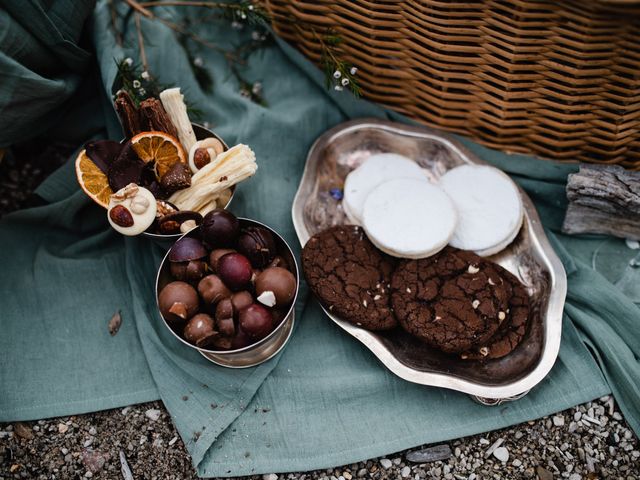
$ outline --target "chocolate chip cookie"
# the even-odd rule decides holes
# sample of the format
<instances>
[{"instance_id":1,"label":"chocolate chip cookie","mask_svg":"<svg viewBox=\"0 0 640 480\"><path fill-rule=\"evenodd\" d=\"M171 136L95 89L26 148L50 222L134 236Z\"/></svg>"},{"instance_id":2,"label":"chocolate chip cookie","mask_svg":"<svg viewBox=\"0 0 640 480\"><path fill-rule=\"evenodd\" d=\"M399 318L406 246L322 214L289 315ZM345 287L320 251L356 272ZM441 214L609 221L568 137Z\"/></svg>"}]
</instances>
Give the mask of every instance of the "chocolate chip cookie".
<instances>
[{"instance_id":1,"label":"chocolate chip cookie","mask_svg":"<svg viewBox=\"0 0 640 480\"><path fill-rule=\"evenodd\" d=\"M501 278L506 282L510 283L512 288L512 295L509 302L509 307L506 312L506 318L502 323L495 335L484 344L462 354L460 358L474 360L487 360L500 358L510 353L520 344L526 333L529 325L530 311L530 306L529 297L523 285L510 272L504 271Z\"/></svg>"},{"instance_id":2,"label":"chocolate chip cookie","mask_svg":"<svg viewBox=\"0 0 640 480\"><path fill-rule=\"evenodd\" d=\"M302 264L305 276L311 289L319 299L325 308L342 319L369 330L386 330L396 326L397 322L391 310L389 284L395 264L394 260L375 248L365 235L361 227L347 225L333 227L314 235L303 248L302 257Z\"/></svg>"},{"instance_id":3,"label":"chocolate chip cookie","mask_svg":"<svg viewBox=\"0 0 640 480\"><path fill-rule=\"evenodd\" d=\"M508 272L498 265L486 260L471 252L447 247L439 253L429 258L401 262L393 275L391 284L392 292L391 303L400 324L406 331L432 346L448 353L460 353L485 345L507 319L514 293L513 282L504 280Z\"/></svg>"}]
</instances>

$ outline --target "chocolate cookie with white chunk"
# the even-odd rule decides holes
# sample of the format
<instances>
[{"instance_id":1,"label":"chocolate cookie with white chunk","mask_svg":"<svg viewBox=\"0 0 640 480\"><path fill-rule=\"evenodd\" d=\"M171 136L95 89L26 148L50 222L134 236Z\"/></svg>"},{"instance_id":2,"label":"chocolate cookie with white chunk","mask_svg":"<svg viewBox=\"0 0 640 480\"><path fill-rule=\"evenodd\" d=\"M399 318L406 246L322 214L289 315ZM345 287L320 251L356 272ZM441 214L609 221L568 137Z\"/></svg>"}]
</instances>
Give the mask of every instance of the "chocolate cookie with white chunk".
<instances>
[{"instance_id":1,"label":"chocolate cookie with white chunk","mask_svg":"<svg viewBox=\"0 0 640 480\"><path fill-rule=\"evenodd\" d=\"M425 259L404 261L398 267L392 276L392 306L400 324L406 331L428 344L447 353L457 353L466 352L486 345L507 319L514 297L514 277L501 267L469 251L464 251L451 247L447 247L436 255Z\"/></svg>"},{"instance_id":2,"label":"chocolate cookie with white chunk","mask_svg":"<svg viewBox=\"0 0 640 480\"><path fill-rule=\"evenodd\" d=\"M323 305L332 313L349 322L369 330L386 330L396 326L397 322L390 308L389 285L395 261L378 250L374 246L366 237L362 228L348 225L332 227L313 236L303 248L302 263L305 276L310 287Z\"/></svg>"},{"instance_id":3,"label":"chocolate cookie with white chunk","mask_svg":"<svg viewBox=\"0 0 640 480\"><path fill-rule=\"evenodd\" d=\"M477 360L487 360L500 358L505 356L512 352L520 343L528 330L530 314L530 306L529 297L525 288L510 272L505 271L502 277L504 281L510 283L512 288L513 293L509 301L509 307L506 312L506 317L499 328L495 335L484 344L460 355L462 359Z\"/></svg>"}]
</instances>

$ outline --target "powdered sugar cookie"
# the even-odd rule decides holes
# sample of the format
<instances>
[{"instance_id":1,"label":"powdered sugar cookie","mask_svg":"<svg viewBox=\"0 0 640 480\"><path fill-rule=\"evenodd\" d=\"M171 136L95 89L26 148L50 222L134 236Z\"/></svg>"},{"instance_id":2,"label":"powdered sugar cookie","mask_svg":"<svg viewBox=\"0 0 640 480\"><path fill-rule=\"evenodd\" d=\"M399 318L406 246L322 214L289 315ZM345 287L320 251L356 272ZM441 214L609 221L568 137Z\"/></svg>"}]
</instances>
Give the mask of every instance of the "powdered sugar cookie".
<instances>
[{"instance_id":1,"label":"powdered sugar cookie","mask_svg":"<svg viewBox=\"0 0 640 480\"><path fill-rule=\"evenodd\" d=\"M519 232L523 219L523 204L518 188L506 174L494 167L478 165L461 165L446 172L441 178L439 184L452 200L458 212L459 220L454 234L449 244L462 250L471 250L482 256L487 256L498 252L510 244Z\"/></svg>"},{"instance_id":2,"label":"powdered sugar cookie","mask_svg":"<svg viewBox=\"0 0 640 480\"><path fill-rule=\"evenodd\" d=\"M455 207L447 195L437 186L426 181L409 178L403 178L382 183L370 192L364 204L363 225L368 237L374 245L384 252L396 257L416 259L433 255L446 246L452 236L456 226L457 218Z\"/></svg>"},{"instance_id":3,"label":"powdered sugar cookie","mask_svg":"<svg viewBox=\"0 0 640 480\"><path fill-rule=\"evenodd\" d=\"M367 195L377 186L386 181L399 178L407 178L426 179L426 175L420 166L412 160L401 155L391 153L373 154L357 168L348 174L345 180L344 189L343 208L350 221L355 224L361 225L363 221L363 209Z\"/></svg>"}]
</instances>

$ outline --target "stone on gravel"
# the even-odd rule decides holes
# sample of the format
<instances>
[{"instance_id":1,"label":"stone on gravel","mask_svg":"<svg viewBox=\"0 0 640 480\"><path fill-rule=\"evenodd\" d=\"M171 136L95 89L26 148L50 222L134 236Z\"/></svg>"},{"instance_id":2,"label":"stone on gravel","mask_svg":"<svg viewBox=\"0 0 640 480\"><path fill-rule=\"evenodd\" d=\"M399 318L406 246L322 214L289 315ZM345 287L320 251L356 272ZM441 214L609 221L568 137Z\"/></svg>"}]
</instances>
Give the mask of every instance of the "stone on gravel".
<instances>
[{"instance_id":1,"label":"stone on gravel","mask_svg":"<svg viewBox=\"0 0 640 480\"><path fill-rule=\"evenodd\" d=\"M410 452L406 454L406 459L411 462L416 463L426 463L445 460L449 459L452 455L449 445L438 445L430 447L424 449Z\"/></svg>"},{"instance_id":2,"label":"stone on gravel","mask_svg":"<svg viewBox=\"0 0 640 480\"><path fill-rule=\"evenodd\" d=\"M504 442L504 438L500 438L494 442L486 451L484 455L485 458L489 458L494 451Z\"/></svg>"},{"instance_id":3,"label":"stone on gravel","mask_svg":"<svg viewBox=\"0 0 640 480\"><path fill-rule=\"evenodd\" d=\"M536 469L537 477L538 475L539 480L553 480L553 474L544 468L540 466L539 465Z\"/></svg>"},{"instance_id":4,"label":"stone on gravel","mask_svg":"<svg viewBox=\"0 0 640 480\"><path fill-rule=\"evenodd\" d=\"M99 451L89 450L84 450L81 457L83 465L86 469L92 473L96 473L101 470L104 466L108 458L108 456Z\"/></svg>"},{"instance_id":5,"label":"stone on gravel","mask_svg":"<svg viewBox=\"0 0 640 480\"><path fill-rule=\"evenodd\" d=\"M411 473L411 469L407 466L406 466L401 470L401 474L402 478L406 478L409 477L410 473Z\"/></svg>"},{"instance_id":6,"label":"stone on gravel","mask_svg":"<svg viewBox=\"0 0 640 480\"><path fill-rule=\"evenodd\" d=\"M553 420L553 424L557 427L564 426L565 421L563 416L557 415L559 416L554 416L552 420Z\"/></svg>"},{"instance_id":7,"label":"stone on gravel","mask_svg":"<svg viewBox=\"0 0 640 480\"><path fill-rule=\"evenodd\" d=\"M380 464L385 470L391 468L392 466L392 461L386 458L384 458L379 461Z\"/></svg>"},{"instance_id":8,"label":"stone on gravel","mask_svg":"<svg viewBox=\"0 0 640 480\"><path fill-rule=\"evenodd\" d=\"M272 474L267 474L263 475L263 480L278 480L278 475L271 473Z\"/></svg>"},{"instance_id":9,"label":"stone on gravel","mask_svg":"<svg viewBox=\"0 0 640 480\"><path fill-rule=\"evenodd\" d=\"M155 422L156 421L160 418L161 412L160 410L156 409L149 409L145 411L145 416L151 420Z\"/></svg>"},{"instance_id":10,"label":"stone on gravel","mask_svg":"<svg viewBox=\"0 0 640 480\"><path fill-rule=\"evenodd\" d=\"M492 452L493 456L502 462L507 462L509 458L509 451L504 447L498 447Z\"/></svg>"},{"instance_id":11,"label":"stone on gravel","mask_svg":"<svg viewBox=\"0 0 640 480\"><path fill-rule=\"evenodd\" d=\"M23 423L19 422L15 424L14 429L14 433L19 437L28 440L32 440L34 437L34 435L31 428Z\"/></svg>"}]
</instances>

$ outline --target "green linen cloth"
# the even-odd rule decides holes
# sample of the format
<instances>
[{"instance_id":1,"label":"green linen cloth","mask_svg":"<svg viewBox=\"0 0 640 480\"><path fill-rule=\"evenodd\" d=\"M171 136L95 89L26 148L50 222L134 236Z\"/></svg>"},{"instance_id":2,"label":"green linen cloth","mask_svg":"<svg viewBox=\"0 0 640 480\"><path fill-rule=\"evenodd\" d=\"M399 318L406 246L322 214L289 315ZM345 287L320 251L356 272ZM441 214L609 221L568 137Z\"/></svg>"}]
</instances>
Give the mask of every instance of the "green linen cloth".
<instances>
[{"instance_id":1,"label":"green linen cloth","mask_svg":"<svg viewBox=\"0 0 640 480\"><path fill-rule=\"evenodd\" d=\"M0 290L4 306L0 321L0 421L23 420L109 408L159 398L166 404L201 476L224 476L321 468L355 461L418 445L504 427L557 411L613 391L633 429L640 431L640 369L637 358L640 354L639 309L614 283L622 276L635 274L624 267L633 254L615 240L607 252L619 268L606 270L608 278L591 267L593 252L602 247L603 238L568 237L557 234L566 204L564 193L565 177L577 167L499 153L466 141L467 146L482 158L506 170L526 189L536 204L554 247L564 262L569 281L560 355L550 375L523 399L494 408L481 406L462 393L410 384L389 373L369 351L330 322L304 288L297 306L297 328L284 353L257 368L234 370L217 367L177 341L166 330L156 311L153 286L162 251L144 238L123 238L109 229L104 212L78 191L71 163L64 166L37 190L47 204L12 214L0 221ZM252 80L262 80L269 107L259 106L242 97L221 56L204 48L198 53L217 80L213 94L202 91L194 79L185 52L167 28L143 19L150 68L164 83L179 85L228 144L247 143L255 150L260 167L256 176L239 187L231 209L237 214L257 219L275 227L300 254L290 217L291 204L310 144L325 130L351 117L374 116L402 120L399 116L343 93L325 91L320 72L282 41L251 57L245 75ZM91 33L102 81L94 84L93 100L44 112L35 110L13 111L20 102L20 91L0 90L0 135L10 128L8 118L22 120L6 137L0 137L5 144L29 134L28 125L45 117L64 119L55 131L62 136L90 138L101 124L102 134L117 139L121 134L107 98L115 73L114 59L135 55L135 40L130 27L124 49L115 45L107 3L99 1L91 21ZM197 32L226 47L251 31L234 32L227 26L206 25ZM56 9L71 9L65 2L52 1L58 30L76 34L80 26ZM34 58L70 48L67 43L34 43ZM108 335L107 322L117 308L123 312L123 327L115 337ZM32 69L8 61L0 56L1 77ZM86 84L92 85L91 71L74 66ZM196 10L166 10L174 16L199 14ZM72 79L60 84L73 90ZM65 66L56 76L73 69Z\"/></svg>"}]
</instances>

